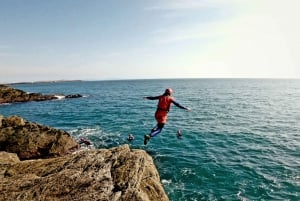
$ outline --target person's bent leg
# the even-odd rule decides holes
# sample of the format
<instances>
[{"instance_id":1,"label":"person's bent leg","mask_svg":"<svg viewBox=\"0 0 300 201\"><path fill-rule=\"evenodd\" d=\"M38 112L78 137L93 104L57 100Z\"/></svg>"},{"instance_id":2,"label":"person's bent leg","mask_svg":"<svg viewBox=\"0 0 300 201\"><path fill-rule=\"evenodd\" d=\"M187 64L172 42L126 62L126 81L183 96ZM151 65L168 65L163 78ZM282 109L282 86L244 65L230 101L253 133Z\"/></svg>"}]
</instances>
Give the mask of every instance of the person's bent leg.
<instances>
[{"instance_id":1,"label":"person's bent leg","mask_svg":"<svg viewBox=\"0 0 300 201\"><path fill-rule=\"evenodd\" d=\"M159 134L162 130L164 126L164 123L159 123L151 130L150 137L154 137Z\"/></svg>"},{"instance_id":2,"label":"person's bent leg","mask_svg":"<svg viewBox=\"0 0 300 201\"><path fill-rule=\"evenodd\" d=\"M151 131L151 133L144 136L144 145L148 145L147 144L151 137L154 137L161 132L164 126L164 123L158 123Z\"/></svg>"}]
</instances>

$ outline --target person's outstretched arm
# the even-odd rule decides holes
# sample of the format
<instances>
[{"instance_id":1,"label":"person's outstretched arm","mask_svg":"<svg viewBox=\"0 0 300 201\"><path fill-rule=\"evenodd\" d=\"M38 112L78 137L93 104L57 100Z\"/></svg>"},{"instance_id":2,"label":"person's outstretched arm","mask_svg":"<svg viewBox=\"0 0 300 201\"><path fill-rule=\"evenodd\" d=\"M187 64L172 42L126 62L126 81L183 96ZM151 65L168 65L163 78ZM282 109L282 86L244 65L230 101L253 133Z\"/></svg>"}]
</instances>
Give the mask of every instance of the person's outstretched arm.
<instances>
[{"instance_id":1,"label":"person's outstretched arm","mask_svg":"<svg viewBox=\"0 0 300 201\"><path fill-rule=\"evenodd\" d=\"M191 108L187 107L184 106L174 100L171 102L178 107L182 109L184 109L188 111L191 111Z\"/></svg>"},{"instance_id":2,"label":"person's outstretched arm","mask_svg":"<svg viewBox=\"0 0 300 201\"><path fill-rule=\"evenodd\" d=\"M150 100L155 100L159 99L160 96L147 96L142 98Z\"/></svg>"}]
</instances>

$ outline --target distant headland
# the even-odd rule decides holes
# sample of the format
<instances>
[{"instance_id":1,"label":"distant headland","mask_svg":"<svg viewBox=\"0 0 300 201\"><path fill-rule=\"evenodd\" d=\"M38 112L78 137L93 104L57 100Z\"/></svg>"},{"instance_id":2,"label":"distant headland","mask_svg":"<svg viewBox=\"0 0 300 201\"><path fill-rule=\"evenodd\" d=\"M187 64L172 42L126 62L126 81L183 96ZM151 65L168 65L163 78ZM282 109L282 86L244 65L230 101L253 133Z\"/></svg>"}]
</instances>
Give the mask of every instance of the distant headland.
<instances>
[{"instance_id":1,"label":"distant headland","mask_svg":"<svg viewBox=\"0 0 300 201\"><path fill-rule=\"evenodd\" d=\"M2 83L7 85L22 84L32 84L47 83L59 83L63 82L61 83L66 82L80 82L84 80L66 80L62 79L64 80L53 80L37 81L30 81L20 82L4 83Z\"/></svg>"}]
</instances>

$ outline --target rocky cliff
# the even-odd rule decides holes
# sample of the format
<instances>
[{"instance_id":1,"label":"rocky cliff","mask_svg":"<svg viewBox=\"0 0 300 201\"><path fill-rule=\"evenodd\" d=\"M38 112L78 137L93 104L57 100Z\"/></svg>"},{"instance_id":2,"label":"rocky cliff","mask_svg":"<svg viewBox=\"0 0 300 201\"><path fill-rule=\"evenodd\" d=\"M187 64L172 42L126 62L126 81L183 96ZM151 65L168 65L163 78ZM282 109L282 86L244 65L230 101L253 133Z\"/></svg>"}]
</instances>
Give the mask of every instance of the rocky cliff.
<instances>
[{"instance_id":1,"label":"rocky cliff","mask_svg":"<svg viewBox=\"0 0 300 201\"><path fill-rule=\"evenodd\" d=\"M167 201L168 197L165 193L160 181L159 175L151 157L144 150L133 150L127 145L122 146L110 149L86 150L81 150L65 155L79 145L68 135L63 132L57 135L57 130L48 128L26 121L19 117L2 118L0 120L1 145L0 160L0 200L6 200L10 201L21 200L76 200L81 200L90 201L94 200L121 201ZM37 138L42 138L44 142L48 136L51 143L47 143L38 143ZM19 157L23 159L38 158L42 157L47 159L23 160L19 161ZM43 144L47 151L38 151ZM24 139L20 141L14 139L24 135ZM40 136L36 135L38 129L43 133ZM66 138L64 140L60 139L62 135ZM50 153L48 157L42 153ZM58 148L61 146L65 148Z\"/></svg>"},{"instance_id":2,"label":"rocky cliff","mask_svg":"<svg viewBox=\"0 0 300 201\"><path fill-rule=\"evenodd\" d=\"M4 151L14 153L16 153L21 160L29 159L44 158L54 157L61 156L65 155L79 148L79 144L66 132L38 124L26 121L22 118L17 116L13 116L4 118L0 115L0 151Z\"/></svg>"}]
</instances>

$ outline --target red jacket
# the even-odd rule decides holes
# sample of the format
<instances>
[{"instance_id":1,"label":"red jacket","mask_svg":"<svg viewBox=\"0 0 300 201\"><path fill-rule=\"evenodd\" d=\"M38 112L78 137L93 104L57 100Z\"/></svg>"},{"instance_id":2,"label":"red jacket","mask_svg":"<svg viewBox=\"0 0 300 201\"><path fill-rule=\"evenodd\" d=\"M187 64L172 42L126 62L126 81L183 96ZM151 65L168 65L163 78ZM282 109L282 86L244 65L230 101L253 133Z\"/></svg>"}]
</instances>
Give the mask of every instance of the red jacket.
<instances>
[{"instance_id":1,"label":"red jacket","mask_svg":"<svg viewBox=\"0 0 300 201\"><path fill-rule=\"evenodd\" d=\"M171 103L172 103L178 107L183 109L187 109L187 108L183 106L176 102L174 98L172 96L164 95L160 95L162 96L149 97L145 97L150 100L154 100L158 99L159 100L158 102L157 109L155 115L155 116L157 123L166 123L167 119L167 115L171 107Z\"/></svg>"}]
</instances>

